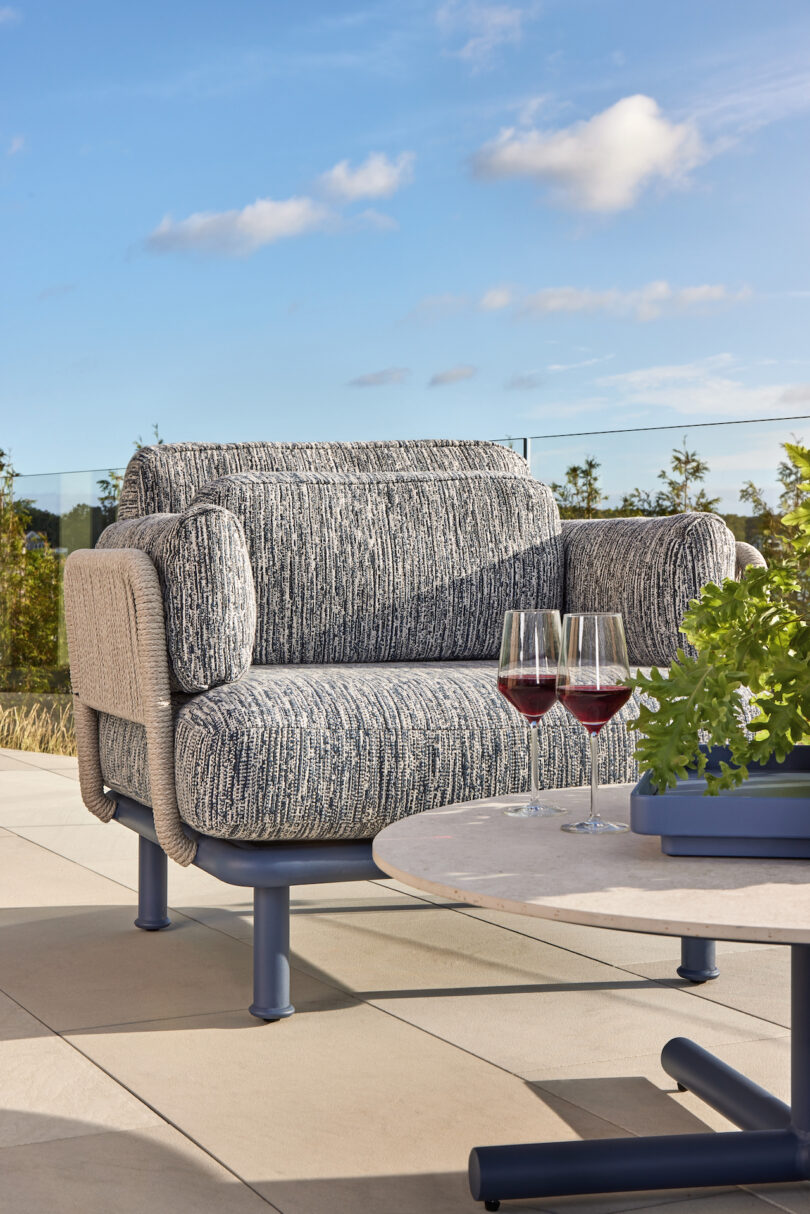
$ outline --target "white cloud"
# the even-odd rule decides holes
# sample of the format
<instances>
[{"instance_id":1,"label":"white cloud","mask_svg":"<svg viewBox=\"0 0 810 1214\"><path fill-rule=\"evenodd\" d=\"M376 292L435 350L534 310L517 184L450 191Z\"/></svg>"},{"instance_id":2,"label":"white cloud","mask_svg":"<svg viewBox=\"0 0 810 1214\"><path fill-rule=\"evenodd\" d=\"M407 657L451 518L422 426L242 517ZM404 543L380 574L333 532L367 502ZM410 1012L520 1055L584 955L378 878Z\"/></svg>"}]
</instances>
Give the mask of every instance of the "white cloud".
<instances>
[{"instance_id":1,"label":"white cloud","mask_svg":"<svg viewBox=\"0 0 810 1214\"><path fill-rule=\"evenodd\" d=\"M608 212L630 208L635 203L643 189L657 179L670 183L684 181L688 172L708 157L696 127L690 122L673 123L663 116L654 98L639 94L625 97L592 118L555 131L504 129L494 141L482 147L473 160L473 170L480 178L529 177L550 185L559 200L582 210Z\"/></svg>"},{"instance_id":2,"label":"white cloud","mask_svg":"<svg viewBox=\"0 0 810 1214\"><path fill-rule=\"evenodd\" d=\"M450 53L479 69L489 63L495 51L502 46L518 44L522 40L524 21L537 15L537 7L522 8L502 3L482 3L477 0L446 0L437 11L436 18L441 31L450 35L458 33L467 39L462 46Z\"/></svg>"},{"instance_id":3,"label":"white cloud","mask_svg":"<svg viewBox=\"0 0 810 1214\"><path fill-rule=\"evenodd\" d=\"M544 381L542 375L538 372L529 372L514 375L504 385L507 390L530 390L535 389L540 386Z\"/></svg>"},{"instance_id":4,"label":"white cloud","mask_svg":"<svg viewBox=\"0 0 810 1214\"><path fill-rule=\"evenodd\" d=\"M232 255L247 255L272 242L325 228L331 218L330 211L309 197L295 197L279 201L268 198L262 198L240 210L195 213L177 222L167 215L147 239L147 246L155 252L194 251Z\"/></svg>"},{"instance_id":5,"label":"white cloud","mask_svg":"<svg viewBox=\"0 0 810 1214\"><path fill-rule=\"evenodd\" d=\"M791 386L783 392L780 401L785 404L803 404L810 403L810 383L799 383Z\"/></svg>"},{"instance_id":6,"label":"white cloud","mask_svg":"<svg viewBox=\"0 0 810 1214\"><path fill-rule=\"evenodd\" d=\"M783 412L786 405L801 403L810 399L810 385L783 383L749 386L721 371L734 372L735 361L730 354L721 354L691 363L646 367L627 373L604 377L596 381L599 385L617 390L623 404L639 404L673 410L683 414L744 416Z\"/></svg>"},{"instance_id":7,"label":"white cloud","mask_svg":"<svg viewBox=\"0 0 810 1214\"><path fill-rule=\"evenodd\" d=\"M431 377L428 387L434 387L443 386L452 384L472 378L477 374L477 368L470 365L459 365L446 370L436 373Z\"/></svg>"},{"instance_id":8,"label":"white cloud","mask_svg":"<svg viewBox=\"0 0 810 1214\"><path fill-rule=\"evenodd\" d=\"M410 369L399 367L390 367L379 371L362 375L349 381L349 386L363 388L405 383L410 375Z\"/></svg>"},{"instance_id":9,"label":"white cloud","mask_svg":"<svg viewBox=\"0 0 810 1214\"><path fill-rule=\"evenodd\" d=\"M508 307L511 302L513 297L511 289L507 287L496 287L487 290L481 298L479 305L482 310L489 311L500 310Z\"/></svg>"},{"instance_id":10,"label":"white cloud","mask_svg":"<svg viewBox=\"0 0 810 1214\"><path fill-rule=\"evenodd\" d=\"M541 316L557 313L601 312L618 316L631 316L640 321L654 320L664 312L680 312L714 303L740 302L752 296L750 288L731 289L722 284L708 284L677 288L662 280L649 283L640 288L628 290L611 289L599 290L566 286L545 288L524 297L518 306L519 314Z\"/></svg>"},{"instance_id":11,"label":"white cloud","mask_svg":"<svg viewBox=\"0 0 810 1214\"><path fill-rule=\"evenodd\" d=\"M23 151L25 146L25 138L21 135L14 135L10 141L7 151L7 156L13 156Z\"/></svg>"},{"instance_id":12,"label":"white cloud","mask_svg":"<svg viewBox=\"0 0 810 1214\"><path fill-rule=\"evenodd\" d=\"M399 229L399 223L391 216L368 207L354 217L358 225L367 227L382 231L393 231Z\"/></svg>"},{"instance_id":13,"label":"white cloud","mask_svg":"<svg viewBox=\"0 0 810 1214\"><path fill-rule=\"evenodd\" d=\"M348 160L341 161L321 176L319 182L321 187L330 197L343 202L350 202L365 198L377 198L390 197L401 187L412 179L415 156L412 152L403 152L394 160L389 160L385 154L373 152L356 169L352 169Z\"/></svg>"},{"instance_id":14,"label":"white cloud","mask_svg":"<svg viewBox=\"0 0 810 1214\"><path fill-rule=\"evenodd\" d=\"M22 19L22 14L20 10L10 6L0 6L0 26L9 26L19 23Z\"/></svg>"},{"instance_id":15,"label":"white cloud","mask_svg":"<svg viewBox=\"0 0 810 1214\"><path fill-rule=\"evenodd\" d=\"M570 364L552 364L547 367L547 372L564 372L598 364L612 359L614 355L610 354L605 356L591 358Z\"/></svg>"}]
</instances>

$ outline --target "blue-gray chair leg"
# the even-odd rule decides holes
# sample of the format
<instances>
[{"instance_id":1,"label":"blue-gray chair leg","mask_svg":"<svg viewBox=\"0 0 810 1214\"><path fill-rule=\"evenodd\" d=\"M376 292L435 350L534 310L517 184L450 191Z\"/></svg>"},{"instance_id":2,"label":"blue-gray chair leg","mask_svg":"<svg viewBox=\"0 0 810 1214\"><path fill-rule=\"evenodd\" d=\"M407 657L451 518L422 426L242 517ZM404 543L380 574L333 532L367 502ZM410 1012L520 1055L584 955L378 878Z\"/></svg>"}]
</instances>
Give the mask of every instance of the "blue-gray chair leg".
<instances>
[{"instance_id":1,"label":"blue-gray chair leg","mask_svg":"<svg viewBox=\"0 0 810 1214\"><path fill-rule=\"evenodd\" d=\"M698 938L682 937L681 942L681 964L677 970L679 976L692 982L698 984L717 978L719 974L719 970L716 964L716 948L714 940Z\"/></svg>"},{"instance_id":2,"label":"blue-gray chair leg","mask_svg":"<svg viewBox=\"0 0 810 1214\"><path fill-rule=\"evenodd\" d=\"M291 1015L295 1010L290 1001L289 933L290 895L289 886L254 888L253 1002L249 1010L255 1016L266 1021L274 1021Z\"/></svg>"},{"instance_id":3,"label":"blue-gray chair leg","mask_svg":"<svg viewBox=\"0 0 810 1214\"><path fill-rule=\"evenodd\" d=\"M171 925L167 912L167 856L160 846L143 836L139 836L139 874L138 897L138 916L135 921L135 925L142 930L156 931Z\"/></svg>"}]
</instances>

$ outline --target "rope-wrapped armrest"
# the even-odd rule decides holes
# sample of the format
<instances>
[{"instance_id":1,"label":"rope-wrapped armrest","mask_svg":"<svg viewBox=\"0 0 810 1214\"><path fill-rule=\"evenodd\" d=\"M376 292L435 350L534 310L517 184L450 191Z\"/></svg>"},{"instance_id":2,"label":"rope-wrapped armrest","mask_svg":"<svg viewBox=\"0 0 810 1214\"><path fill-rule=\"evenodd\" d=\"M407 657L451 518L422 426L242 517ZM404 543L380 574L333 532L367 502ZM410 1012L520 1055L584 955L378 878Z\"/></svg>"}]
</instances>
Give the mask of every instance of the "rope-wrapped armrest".
<instances>
[{"instance_id":1,"label":"rope-wrapped armrest","mask_svg":"<svg viewBox=\"0 0 810 1214\"><path fill-rule=\"evenodd\" d=\"M177 805L174 770L174 733L162 594L156 569L147 555L136 549L78 550L68 557L65 568L64 591L68 645L73 689L81 793L85 804L99 819L110 820L116 809L115 795L105 792L100 763L97 714L102 711L145 726L153 813L158 839L165 853L184 866L193 860L197 845L184 828Z\"/></svg>"},{"instance_id":2,"label":"rope-wrapped armrest","mask_svg":"<svg viewBox=\"0 0 810 1214\"><path fill-rule=\"evenodd\" d=\"M679 628L690 602L696 598L704 585L735 576L735 538L722 519L713 514L696 512L670 516L561 521L565 558L565 612L622 612L631 663L645 666L669 666L679 647L690 648Z\"/></svg>"}]
</instances>

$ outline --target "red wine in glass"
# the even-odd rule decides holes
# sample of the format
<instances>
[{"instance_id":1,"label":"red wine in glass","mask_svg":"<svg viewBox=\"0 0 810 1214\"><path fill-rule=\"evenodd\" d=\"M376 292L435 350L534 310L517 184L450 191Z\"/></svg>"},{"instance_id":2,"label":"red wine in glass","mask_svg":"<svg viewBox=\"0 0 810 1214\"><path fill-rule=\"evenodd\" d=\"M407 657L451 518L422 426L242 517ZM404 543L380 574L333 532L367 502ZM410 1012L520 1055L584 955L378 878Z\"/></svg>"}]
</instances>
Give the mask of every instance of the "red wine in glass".
<instances>
[{"instance_id":1,"label":"red wine in glass","mask_svg":"<svg viewBox=\"0 0 810 1214\"><path fill-rule=\"evenodd\" d=\"M561 829L570 833L595 834L628 831L627 824L607 821L600 817L598 806L598 736L601 729L629 700L632 691L622 616L617 613L574 613L564 616L561 652L558 672L557 691L560 702L583 726L589 735L591 778L590 816L584 821L564 824Z\"/></svg>"},{"instance_id":2,"label":"red wine in glass","mask_svg":"<svg viewBox=\"0 0 810 1214\"><path fill-rule=\"evenodd\" d=\"M585 728L590 734L596 734L629 700L632 688L619 685L607 687L599 687L594 685L562 686L558 692L560 701Z\"/></svg>"},{"instance_id":3,"label":"red wine in glass","mask_svg":"<svg viewBox=\"0 0 810 1214\"><path fill-rule=\"evenodd\" d=\"M499 675L497 686L502 695L520 712L531 721L537 721L549 710L557 697L556 682L556 674L547 674L536 676L514 675Z\"/></svg>"},{"instance_id":4,"label":"red wine in glass","mask_svg":"<svg viewBox=\"0 0 810 1214\"><path fill-rule=\"evenodd\" d=\"M513 610L505 614L497 683L498 689L504 697L527 721L530 727L530 792L528 802L510 807L504 811L507 815L521 817L550 816L563 811L541 804L539 786L539 750L537 732L540 719L552 706L556 698L556 675L560 644L560 614L553 610Z\"/></svg>"}]
</instances>

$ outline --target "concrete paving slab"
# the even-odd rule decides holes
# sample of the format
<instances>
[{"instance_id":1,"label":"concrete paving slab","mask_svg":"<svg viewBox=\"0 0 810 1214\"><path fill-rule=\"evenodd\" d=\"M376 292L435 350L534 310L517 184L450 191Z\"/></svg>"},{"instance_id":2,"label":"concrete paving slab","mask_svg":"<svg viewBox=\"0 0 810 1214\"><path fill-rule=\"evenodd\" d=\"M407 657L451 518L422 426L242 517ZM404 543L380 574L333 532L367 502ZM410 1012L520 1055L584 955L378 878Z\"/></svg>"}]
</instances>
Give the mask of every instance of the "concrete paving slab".
<instances>
[{"instance_id":1,"label":"concrete paving slab","mask_svg":"<svg viewBox=\"0 0 810 1214\"><path fill-rule=\"evenodd\" d=\"M159 1117L60 1037L54 1034L5 995L0 994L0 1068L2 1095L0 1111L0 1148L100 1132L104 1130L123 1130L160 1125Z\"/></svg>"},{"instance_id":2,"label":"concrete paving slab","mask_svg":"<svg viewBox=\"0 0 810 1214\"><path fill-rule=\"evenodd\" d=\"M69 1214L142 1214L148 1210L161 1214L268 1214L272 1207L198 1147L167 1124L155 1129L123 1133L74 1133L61 1140L7 1148L0 1151L0 1167L3 1179L0 1189L0 1214L42 1214L52 1211Z\"/></svg>"}]
</instances>

